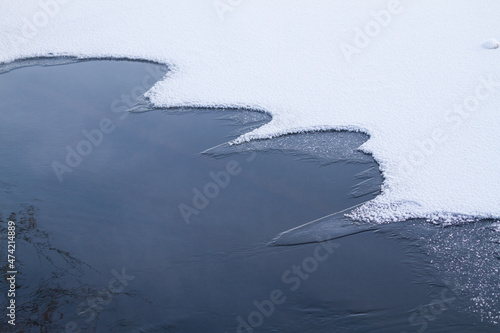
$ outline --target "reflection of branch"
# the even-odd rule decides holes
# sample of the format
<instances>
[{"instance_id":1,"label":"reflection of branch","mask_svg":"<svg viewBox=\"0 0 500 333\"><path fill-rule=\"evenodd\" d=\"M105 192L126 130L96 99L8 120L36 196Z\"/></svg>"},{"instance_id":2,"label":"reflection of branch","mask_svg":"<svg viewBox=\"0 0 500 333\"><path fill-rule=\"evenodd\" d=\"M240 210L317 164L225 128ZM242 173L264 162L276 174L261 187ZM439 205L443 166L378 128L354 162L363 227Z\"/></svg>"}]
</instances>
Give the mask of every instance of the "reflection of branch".
<instances>
[{"instance_id":1,"label":"reflection of branch","mask_svg":"<svg viewBox=\"0 0 500 333\"><path fill-rule=\"evenodd\" d=\"M67 271L74 269L83 274L83 266L93 269L90 265L72 256L69 252L58 249L52 246L48 234L44 231L38 229L37 221L38 209L32 205L25 205L23 210L19 214L19 220L16 224L17 231L16 236L20 239L25 241L33 246L40 260L43 258L53 266L58 269L63 269L63 268L57 266L51 253L55 251L59 254L58 258L62 259L70 267L63 270ZM9 220L16 221L16 213L11 213Z\"/></svg>"},{"instance_id":2,"label":"reflection of branch","mask_svg":"<svg viewBox=\"0 0 500 333\"><path fill-rule=\"evenodd\" d=\"M29 244L33 247L40 262L47 261L50 265L41 265L47 267L51 267L49 276L44 276L44 272L40 272L35 284L19 275L21 281L17 281L17 287L23 291L23 297L18 298L16 304L17 317L16 328L20 332L50 332L63 330L66 323L73 317L77 315L76 311L78 303L85 302L91 295L98 295L99 291L97 287L88 284L82 281L85 274L91 271L95 273L100 273L88 264L65 251L52 246L47 232L39 229L37 223L38 209L32 205L24 205L19 213L10 213L8 220L4 220L0 211L0 226L1 238L7 237L7 221L16 221L16 242L19 247L21 243ZM92 327L80 327L89 331L96 331L99 317L98 314L91 324ZM29 260L16 259L16 263L20 267ZM6 292L7 282L0 287L0 292ZM2 266L4 272L8 271L8 263ZM122 293L131 297L136 297L132 292ZM6 282L7 275L3 275ZM0 326L0 332L4 328Z\"/></svg>"}]
</instances>

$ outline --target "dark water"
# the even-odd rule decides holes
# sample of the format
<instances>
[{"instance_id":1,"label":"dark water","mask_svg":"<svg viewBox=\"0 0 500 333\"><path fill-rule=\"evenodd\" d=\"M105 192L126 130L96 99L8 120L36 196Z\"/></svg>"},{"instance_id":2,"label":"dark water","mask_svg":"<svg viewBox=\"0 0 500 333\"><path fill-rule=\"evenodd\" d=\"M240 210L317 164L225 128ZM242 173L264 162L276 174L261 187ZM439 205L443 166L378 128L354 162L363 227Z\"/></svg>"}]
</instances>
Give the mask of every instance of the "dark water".
<instances>
[{"instance_id":1,"label":"dark water","mask_svg":"<svg viewBox=\"0 0 500 333\"><path fill-rule=\"evenodd\" d=\"M453 276L442 275L433 261L445 252L431 253L428 238L442 244L458 231L431 226L420 221L384 227L353 224L337 214L291 231L287 230L375 198L383 181L372 158L355 150L368 137L347 132L296 135L237 146L222 144L270 120L265 114L226 110L156 110L131 114L126 112L141 94L163 75L166 69L154 64L119 61L91 61L62 66L21 68L0 75L0 208L2 224L2 266L7 251L6 222L13 219L17 226L17 258L16 328L9 327L3 313L1 331L50 332L305 332L494 332L498 328L464 305L463 287L453 284ZM3 296L7 287L2 283Z\"/></svg>"}]
</instances>

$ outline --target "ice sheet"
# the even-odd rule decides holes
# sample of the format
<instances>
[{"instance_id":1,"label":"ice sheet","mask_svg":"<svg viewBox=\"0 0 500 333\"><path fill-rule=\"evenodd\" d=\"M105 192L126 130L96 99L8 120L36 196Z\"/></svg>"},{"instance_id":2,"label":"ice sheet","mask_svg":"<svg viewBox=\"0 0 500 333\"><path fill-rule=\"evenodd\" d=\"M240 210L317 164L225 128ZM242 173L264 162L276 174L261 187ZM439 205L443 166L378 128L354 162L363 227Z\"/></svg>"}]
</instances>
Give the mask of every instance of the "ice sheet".
<instances>
[{"instance_id":1,"label":"ice sheet","mask_svg":"<svg viewBox=\"0 0 500 333\"><path fill-rule=\"evenodd\" d=\"M146 94L149 99L157 107L224 107L252 109L269 113L273 118L271 122L240 137L237 142L304 131L331 129L361 131L371 136L359 149L374 155L385 178L381 195L351 215L358 219L382 222L403 220L409 217L450 218L460 215L465 219L500 217L500 100L500 49L492 47L500 37L499 2L494 0L477 1L463 0L383 1L305 0L199 1L65 0L13 1L2 0L0 4L0 62L6 63L21 59L45 56L109 57L151 60L169 65L172 71Z\"/></svg>"}]
</instances>

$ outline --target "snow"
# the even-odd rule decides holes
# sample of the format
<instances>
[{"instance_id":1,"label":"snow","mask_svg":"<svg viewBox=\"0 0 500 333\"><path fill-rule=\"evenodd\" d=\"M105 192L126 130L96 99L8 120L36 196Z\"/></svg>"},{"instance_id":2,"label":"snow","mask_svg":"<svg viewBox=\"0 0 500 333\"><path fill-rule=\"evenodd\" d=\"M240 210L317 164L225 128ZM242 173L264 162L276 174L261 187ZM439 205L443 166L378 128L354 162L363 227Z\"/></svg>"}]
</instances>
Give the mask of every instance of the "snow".
<instances>
[{"instance_id":1,"label":"snow","mask_svg":"<svg viewBox=\"0 0 500 333\"><path fill-rule=\"evenodd\" d=\"M270 123L240 137L236 143L308 130L329 129L345 129L367 133L371 138L359 148L374 155L385 177L382 195L351 213L354 218L378 222L399 221L412 217L435 219L464 218L500 218L500 67L500 49L486 49L484 43L488 38L500 36L500 24L496 15L500 9L499 1L441 0L402 1L288 0L171 0L106 0L65 0L13 1L1 0L0 5L0 62L6 63L25 58L44 56L111 57L149 60L168 64L172 71L146 94L152 103L159 107L195 106L244 108L270 113L273 118Z\"/></svg>"}]
</instances>

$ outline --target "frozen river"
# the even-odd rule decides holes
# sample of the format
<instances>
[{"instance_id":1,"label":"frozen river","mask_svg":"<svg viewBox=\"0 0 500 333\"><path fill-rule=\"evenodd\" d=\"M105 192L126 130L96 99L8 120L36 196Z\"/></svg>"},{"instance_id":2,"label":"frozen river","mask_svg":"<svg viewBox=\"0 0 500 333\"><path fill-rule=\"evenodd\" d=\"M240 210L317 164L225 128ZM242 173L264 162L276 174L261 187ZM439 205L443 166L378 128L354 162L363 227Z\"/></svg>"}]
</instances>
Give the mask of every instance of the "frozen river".
<instances>
[{"instance_id":1,"label":"frozen river","mask_svg":"<svg viewBox=\"0 0 500 333\"><path fill-rule=\"evenodd\" d=\"M294 230L306 223L366 202L380 193L382 178L373 159L355 149L368 139L365 135L345 132L308 133L235 146L223 144L270 120L266 114L228 110L155 110L127 113L138 97L164 75L166 68L146 62L108 61L88 61L68 65L23 67L0 75L0 214L2 221L15 220L17 227L18 286L16 327L31 332L47 331L88 332L333 332L493 332L498 330L499 292L498 227L490 221L446 228L419 221L379 226L357 225L337 214Z\"/></svg>"}]
</instances>

